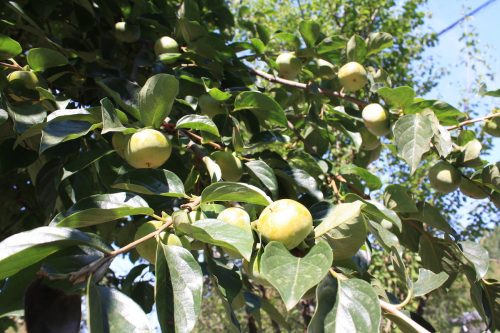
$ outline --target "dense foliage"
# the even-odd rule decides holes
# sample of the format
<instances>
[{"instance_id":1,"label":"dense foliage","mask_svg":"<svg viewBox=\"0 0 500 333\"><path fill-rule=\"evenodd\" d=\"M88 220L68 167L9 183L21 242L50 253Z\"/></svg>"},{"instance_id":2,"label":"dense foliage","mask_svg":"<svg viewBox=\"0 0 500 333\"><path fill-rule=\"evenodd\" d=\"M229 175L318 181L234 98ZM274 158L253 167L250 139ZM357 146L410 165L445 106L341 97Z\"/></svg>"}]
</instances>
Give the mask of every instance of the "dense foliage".
<instances>
[{"instance_id":1,"label":"dense foliage","mask_svg":"<svg viewBox=\"0 0 500 333\"><path fill-rule=\"evenodd\" d=\"M155 307L161 332L191 332L216 309L224 319L224 331L257 331L267 319L275 331L306 328L311 332L375 332L392 325L404 332L426 332L435 330L409 303L413 300L451 287L456 282L468 288L473 305L490 330L500 329L500 283L488 276L489 254L480 244L463 240L439 208L460 193L497 213L500 200L498 164L489 164L481 158L483 135L499 136L500 112L477 119L442 101L419 98L434 85L429 77L417 76L407 66L420 55L422 43L433 44L434 35L405 36L422 23L417 1L406 1L400 16L390 16L391 1L365 1L357 12L349 6L334 8L335 24L316 14L276 21L259 1L229 8L223 0L57 1L26 0L1 4L0 67L0 180L1 186L0 259L0 324L10 326L13 316L23 315L29 331L79 331L81 316L80 296L85 295L86 325L91 332L152 332L147 314ZM137 264L123 279L108 268L115 258L124 255ZM485 128L481 136L466 128L481 121ZM300 309L303 320L299 325L286 315ZM307 13L324 10L319 2L311 1ZM483 95L500 97L500 91L482 90ZM202 307L203 302L217 298L213 308ZM394 165L406 165L393 175ZM389 160L392 168L380 167ZM154 279L143 279L147 271Z\"/></svg>"}]
</instances>

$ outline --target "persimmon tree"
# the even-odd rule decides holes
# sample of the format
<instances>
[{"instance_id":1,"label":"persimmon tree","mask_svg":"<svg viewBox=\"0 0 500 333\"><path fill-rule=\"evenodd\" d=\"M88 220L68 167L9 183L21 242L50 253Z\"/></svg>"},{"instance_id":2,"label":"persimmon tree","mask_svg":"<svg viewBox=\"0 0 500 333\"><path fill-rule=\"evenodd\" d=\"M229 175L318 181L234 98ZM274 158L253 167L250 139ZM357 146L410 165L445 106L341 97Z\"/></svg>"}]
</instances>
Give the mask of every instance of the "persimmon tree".
<instances>
[{"instance_id":1,"label":"persimmon tree","mask_svg":"<svg viewBox=\"0 0 500 333\"><path fill-rule=\"evenodd\" d=\"M195 329L203 301L203 288L210 288L222 301L228 331L242 331L234 312L245 306L251 331L257 331L262 314L270 317L276 331L289 329L286 312L304 303L316 310L304 324L310 332L378 332L383 322L391 322L404 332L433 332L430 322L404 309L410 301L440 288L448 288L460 274L467 276L473 305L492 331L500 328L499 282L485 278L489 261L488 252L477 243L463 240L432 203L434 198L459 190L471 200L487 200L495 211L500 204L499 170L481 158L481 137L468 127L486 124L486 135L498 136L499 112L475 119L443 101L422 99L411 86L391 85L391 68L381 68L388 50L393 50L393 37L382 30L361 35L325 34L329 30L313 20L298 21L294 33L275 32L241 15L234 16L223 1L103 1L43 2L28 1L3 3L0 42L0 97L2 213L0 220L0 317L23 315L29 332L79 331L83 295L86 325L91 332L152 332L147 315L154 303L161 332L189 332ZM429 175L414 181L429 182L436 191L421 196L393 181L390 168L374 173L370 165L378 164L381 151L407 164L409 176L422 166ZM372 252L385 257L394 269L392 273L405 287L405 297L399 299L370 268ZM121 255L137 263L125 278L118 278L109 267ZM412 252L418 275L407 268L402 256ZM154 275L154 283L140 279L146 269ZM482 95L500 97L500 90L481 90ZM279 299L269 299L267 290L274 290Z\"/></svg>"}]
</instances>

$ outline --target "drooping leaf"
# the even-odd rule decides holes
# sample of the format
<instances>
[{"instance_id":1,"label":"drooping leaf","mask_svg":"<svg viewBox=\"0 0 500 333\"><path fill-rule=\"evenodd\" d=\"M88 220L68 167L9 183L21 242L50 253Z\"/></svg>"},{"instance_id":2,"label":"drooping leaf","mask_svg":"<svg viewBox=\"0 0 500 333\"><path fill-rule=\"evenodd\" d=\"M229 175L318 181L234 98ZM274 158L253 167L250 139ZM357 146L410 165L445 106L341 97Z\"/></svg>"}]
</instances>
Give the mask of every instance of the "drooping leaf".
<instances>
[{"instance_id":1,"label":"drooping leaf","mask_svg":"<svg viewBox=\"0 0 500 333\"><path fill-rule=\"evenodd\" d=\"M186 223L179 225L178 229L196 239L209 244L217 245L241 254L246 260L250 261L254 240L252 231L250 228L246 229L214 219L205 219L197 221L192 224L188 224Z\"/></svg>"},{"instance_id":2,"label":"drooping leaf","mask_svg":"<svg viewBox=\"0 0 500 333\"><path fill-rule=\"evenodd\" d=\"M390 209L396 212L403 213L414 213L418 212L417 206L413 200L408 193L407 189L400 185L393 184L386 187L383 198L385 206Z\"/></svg>"},{"instance_id":3,"label":"drooping leaf","mask_svg":"<svg viewBox=\"0 0 500 333\"><path fill-rule=\"evenodd\" d=\"M275 125L287 126L287 120L284 112L280 105L271 97L262 93L254 91L247 91L239 94L236 98L234 104L234 111L249 110L262 122L266 121Z\"/></svg>"},{"instance_id":4,"label":"drooping leaf","mask_svg":"<svg viewBox=\"0 0 500 333\"><path fill-rule=\"evenodd\" d=\"M288 310L293 308L307 291L319 283L328 272L333 259L331 249L325 241L320 241L313 247L309 251L306 256L301 258L293 256L285 247L282 243L272 241L266 246L262 255L260 263L261 274L268 281L278 290Z\"/></svg>"},{"instance_id":5,"label":"drooping leaf","mask_svg":"<svg viewBox=\"0 0 500 333\"><path fill-rule=\"evenodd\" d=\"M191 332L196 324L201 308L203 281L203 275L199 264L189 251L180 246L166 245L160 242L158 244L156 258L156 290L155 295L158 318L162 332L169 332L173 331L181 333L187 332Z\"/></svg>"},{"instance_id":6,"label":"drooping leaf","mask_svg":"<svg viewBox=\"0 0 500 333\"><path fill-rule=\"evenodd\" d=\"M64 121L54 121L50 122L43 128L42 133L42 138L40 144L39 152L42 153L46 150L59 144L67 141L76 139L86 135L92 131L96 128L100 126L100 124L92 124L88 122L84 121L72 120L68 120Z\"/></svg>"},{"instance_id":7,"label":"drooping leaf","mask_svg":"<svg viewBox=\"0 0 500 333\"><path fill-rule=\"evenodd\" d=\"M355 35L351 37L347 43L346 52L348 61L354 61L362 64L367 55L367 47L365 42L359 35Z\"/></svg>"},{"instance_id":8,"label":"drooping leaf","mask_svg":"<svg viewBox=\"0 0 500 333\"><path fill-rule=\"evenodd\" d=\"M104 134L108 132L120 132L126 129L122 124L111 101L107 98L105 98L100 101L101 104L103 128L101 133Z\"/></svg>"},{"instance_id":9,"label":"drooping leaf","mask_svg":"<svg viewBox=\"0 0 500 333\"><path fill-rule=\"evenodd\" d=\"M0 242L0 280L4 279L37 262L51 254L70 246L77 245L85 245L96 249L107 254L111 250L97 235L85 233L78 230L68 228L48 227L40 227L31 230L18 233L11 236Z\"/></svg>"},{"instance_id":10,"label":"drooping leaf","mask_svg":"<svg viewBox=\"0 0 500 333\"><path fill-rule=\"evenodd\" d=\"M106 148L95 147L88 151L80 153L77 157L73 159L64 165L62 180L66 179L79 171L84 169L93 163L105 156L111 154L114 150Z\"/></svg>"},{"instance_id":11,"label":"drooping leaf","mask_svg":"<svg viewBox=\"0 0 500 333\"><path fill-rule=\"evenodd\" d=\"M329 274L321 281L316 290L317 298L317 306L314 314L308 327L308 331L321 333L326 332L336 333L345 332L374 333L379 332L379 327L381 319L381 312L378 297L373 288L365 281L358 279L351 279L344 281L336 280Z\"/></svg>"},{"instance_id":12,"label":"drooping leaf","mask_svg":"<svg viewBox=\"0 0 500 333\"><path fill-rule=\"evenodd\" d=\"M79 201L70 207L67 211L57 215L52 222L59 227L72 227L79 228L94 225L111 221L131 215L150 215L154 213L153 209L149 207L147 203L144 199L137 195L125 192L121 192L110 194L99 194L90 196Z\"/></svg>"},{"instance_id":13,"label":"drooping leaf","mask_svg":"<svg viewBox=\"0 0 500 333\"><path fill-rule=\"evenodd\" d=\"M43 48L33 48L29 50L27 57L27 61L32 70L37 71L43 71L49 68L63 66L68 64L67 58L57 51L51 49Z\"/></svg>"},{"instance_id":14,"label":"drooping leaf","mask_svg":"<svg viewBox=\"0 0 500 333\"><path fill-rule=\"evenodd\" d=\"M176 128L185 128L198 130L207 132L217 136L220 136L219 132L217 127L210 117L203 115L190 114L183 117L177 121Z\"/></svg>"},{"instance_id":15,"label":"drooping leaf","mask_svg":"<svg viewBox=\"0 0 500 333\"><path fill-rule=\"evenodd\" d=\"M321 34L320 29L321 31L320 26L317 22L304 20L306 21L304 21L300 22L299 27L299 31L307 46L309 47L313 47L316 43Z\"/></svg>"},{"instance_id":16,"label":"drooping leaf","mask_svg":"<svg viewBox=\"0 0 500 333\"><path fill-rule=\"evenodd\" d=\"M368 37L366 42L367 46L367 56L371 55L372 54L376 54L386 48L391 48L393 45L393 38L389 33L383 32L373 32L375 33L370 33Z\"/></svg>"},{"instance_id":17,"label":"drooping leaf","mask_svg":"<svg viewBox=\"0 0 500 333\"><path fill-rule=\"evenodd\" d=\"M277 197L278 193L278 184L277 179L272 168L268 164L261 160L253 160L244 164L248 168L251 175L256 178L270 191L273 198Z\"/></svg>"},{"instance_id":18,"label":"drooping leaf","mask_svg":"<svg viewBox=\"0 0 500 333\"><path fill-rule=\"evenodd\" d=\"M397 214L393 211L382 204L374 200L367 200L362 198L357 195L352 193L348 193L345 197L345 202L351 202L362 201L365 205L362 207L363 213L368 219L381 223L384 219L396 226L400 231L402 227L402 221Z\"/></svg>"},{"instance_id":19,"label":"drooping leaf","mask_svg":"<svg viewBox=\"0 0 500 333\"><path fill-rule=\"evenodd\" d=\"M471 241L463 241L458 243L459 244L465 257L473 266L476 273L476 280L482 279L486 274L488 270L489 264L489 256L488 251L479 244Z\"/></svg>"},{"instance_id":20,"label":"drooping leaf","mask_svg":"<svg viewBox=\"0 0 500 333\"><path fill-rule=\"evenodd\" d=\"M412 174L417 169L423 154L430 150L430 143L433 136L431 123L428 118L419 114L404 115L395 123L393 133L398 151L398 155L402 157L409 165Z\"/></svg>"},{"instance_id":21,"label":"drooping leaf","mask_svg":"<svg viewBox=\"0 0 500 333\"><path fill-rule=\"evenodd\" d=\"M440 272L438 275L429 270L420 267L417 281L413 285L413 295L416 297L423 296L436 289L442 286L447 280L449 276L444 272Z\"/></svg>"},{"instance_id":22,"label":"drooping leaf","mask_svg":"<svg viewBox=\"0 0 500 333\"><path fill-rule=\"evenodd\" d=\"M217 201L235 201L248 203L265 206L269 205L273 201L261 190L254 186L242 183L230 182L219 182L207 186L203 191L201 197L203 202L201 203Z\"/></svg>"},{"instance_id":23,"label":"drooping leaf","mask_svg":"<svg viewBox=\"0 0 500 333\"><path fill-rule=\"evenodd\" d=\"M176 97L179 91L179 81L172 75L160 73L150 77L140 91L139 96L139 109L142 122L147 126L151 126L158 129L168 115L169 115Z\"/></svg>"},{"instance_id":24,"label":"drooping leaf","mask_svg":"<svg viewBox=\"0 0 500 333\"><path fill-rule=\"evenodd\" d=\"M15 40L5 35L1 34L0 35L0 60L5 60L11 58L13 58L22 52L22 48L20 44Z\"/></svg>"},{"instance_id":25,"label":"drooping leaf","mask_svg":"<svg viewBox=\"0 0 500 333\"><path fill-rule=\"evenodd\" d=\"M126 173L117 178L114 185L111 186L115 188L147 195L156 195L172 197L184 197L186 196L183 183L176 174L170 171L161 169L137 169Z\"/></svg>"}]
</instances>

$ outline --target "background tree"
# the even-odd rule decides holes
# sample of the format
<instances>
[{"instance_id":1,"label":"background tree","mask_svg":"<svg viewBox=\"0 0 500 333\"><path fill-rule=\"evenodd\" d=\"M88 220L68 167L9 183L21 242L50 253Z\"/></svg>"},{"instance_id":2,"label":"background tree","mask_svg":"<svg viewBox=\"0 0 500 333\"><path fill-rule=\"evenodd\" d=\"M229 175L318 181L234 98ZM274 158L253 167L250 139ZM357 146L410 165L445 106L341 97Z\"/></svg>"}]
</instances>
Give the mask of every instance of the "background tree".
<instances>
[{"instance_id":1,"label":"background tree","mask_svg":"<svg viewBox=\"0 0 500 333\"><path fill-rule=\"evenodd\" d=\"M265 321L276 330L338 330L372 332L395 325L404 332L425 332L434 330L410 302L441 288L449 288L458 277L469 284L472 303L491 330L499 328L498 281L486 278L489 260L487 251L475 242L464 241L439 209L445 201L427 186L415 191L430 177L435 191L466 194L472 198L488 198L498 206L498 167L481 160L481 139L466 126L487 120L489 134L496 135L497 112L477 120L446 103L417 97L429 87L427 79L418 82L407 69L411 58L420 56L419 43L402 38L423 20L416 1L404 2L402 16L391 16L388 5L368 2L354 12L351 6L333 8L341 23L329 24L326 17L304 15L283 32L261 23L264 16L242 6L234 16L223 1L115 1L38 2L27 1L2 4L1 67L1 146L2 217L0 221L0 315L16 315L22 311L29 331L78 331L80 324L80 295L85 295L89 331L151 331L146 313L155 307L161 331L190 332L203 323L211 309L217 309L225 316L225 331L258 331ZM137 265L124 277L117 276L108 266L120 255L126 255ZM400 173L369 167L380 155L394 166L406 165ZM213 308L202 308L203 301L217 297ZM321 9L316 2L307 2L310 13ZM416 40L432 42L434 37L422 35ZM300 311L300 322L286 316ZM499 91L483 91L489 96L499 96ZM364 29L357 31L354 17Z\"/></svg>"}]
</instances>

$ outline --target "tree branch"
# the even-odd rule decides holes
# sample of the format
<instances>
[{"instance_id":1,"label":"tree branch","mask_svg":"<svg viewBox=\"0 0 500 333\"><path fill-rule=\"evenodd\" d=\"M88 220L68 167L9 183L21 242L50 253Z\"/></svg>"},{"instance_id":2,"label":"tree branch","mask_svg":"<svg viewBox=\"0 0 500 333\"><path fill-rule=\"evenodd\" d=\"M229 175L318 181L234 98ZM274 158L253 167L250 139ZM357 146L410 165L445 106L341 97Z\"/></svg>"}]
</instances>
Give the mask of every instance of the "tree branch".
<instances>
[{"instance_id":1,"label":"tree branch","mask_svg":"<svg viewBox=\"0 0 500 333\"><path fill-rule=\"evenodd\" d=\"M23 70L23 68L17 64L9 64L4 62L0 62L0 66L5 67L10 69L19 70Z\"/></svg>"},{"instance_id":2,"label":"tree branch","mask_svg":"<svg viewBox=\"0 0 500 333\"><path fill-rule=\"evenodd\" d=\"M462 122L456 125L447 127L448 132L449 131L457 129L471 124L489 119L495 118L500 116L500 113L495 113L485 116L468 120Z\"/></svg>"}]
</instances>

